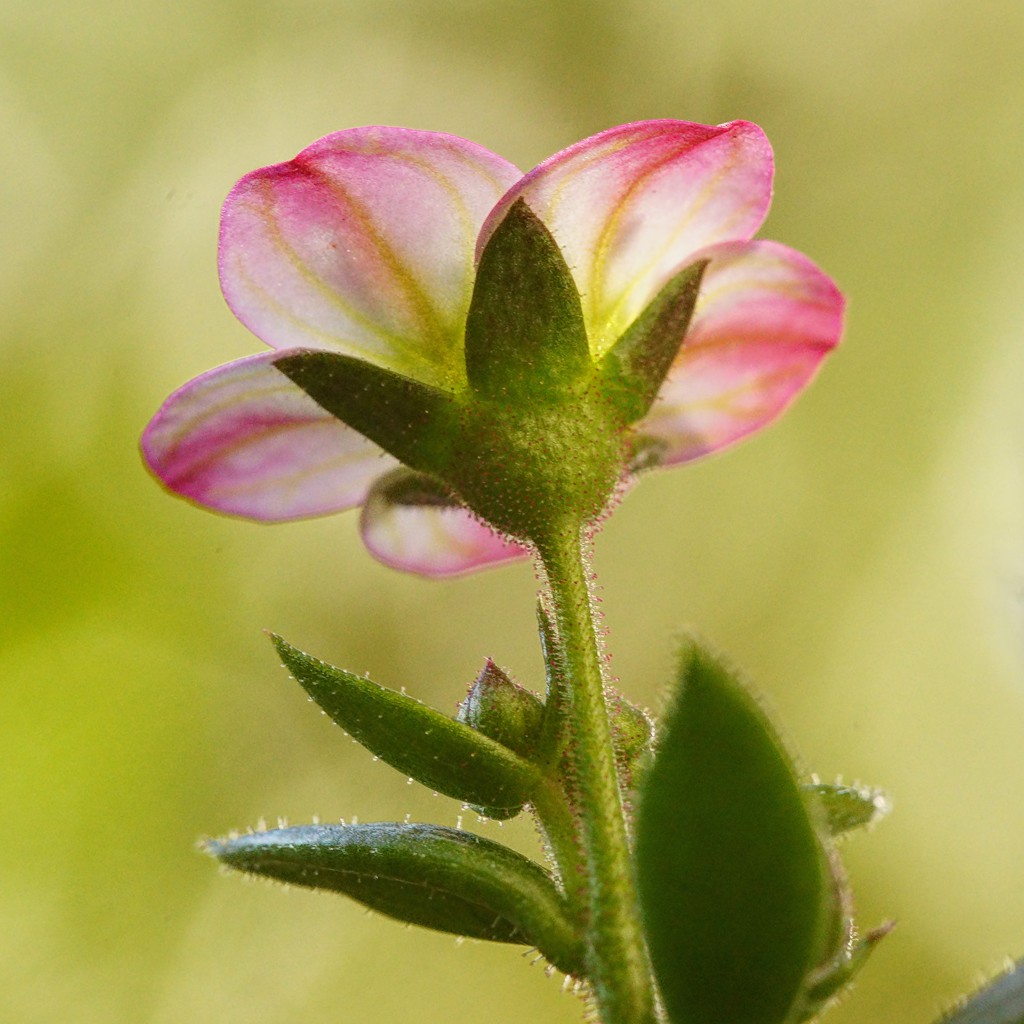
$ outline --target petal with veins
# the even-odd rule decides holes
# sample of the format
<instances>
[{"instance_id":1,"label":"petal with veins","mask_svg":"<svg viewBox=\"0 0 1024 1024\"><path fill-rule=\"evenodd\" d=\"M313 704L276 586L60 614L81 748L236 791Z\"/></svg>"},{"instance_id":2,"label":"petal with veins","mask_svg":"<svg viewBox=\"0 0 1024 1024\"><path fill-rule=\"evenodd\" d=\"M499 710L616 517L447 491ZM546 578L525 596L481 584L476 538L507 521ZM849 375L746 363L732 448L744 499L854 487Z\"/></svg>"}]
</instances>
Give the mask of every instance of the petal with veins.
<instances>
[{"instance_id":1,"label":"petal with veins","mask_svg":"<svg viewBox=\"0 0 1024 1024\"><path fill-rule=\"evenodd\" d=\"M474 241L487 213L520 173L512 164L476 144L449 135L376 126L342 131L318 140L291 161L257 170L241 179L226 200L222 214L219 263L224 296L239 319L269 345L277 348L300 347L333 348L434 384L450 385L460 379L462 329L472 289Z\"/></svg>"},{"instance_id":2,"label":"petal with veins","mask_svg":"<svg viewBox=\"0 0 1024 1024\"><path fill-rule=\"evenodd\" d=\"M663 119L624 125L591 137L550 158L528 174L506 194L486 222L477 245L477 255L508 207L521 196L555 236L580 290L593 356L603 355L679 267L693 261L693 252L720 241L749 239L761 225L770 203L773 162L770 146L760 128L743 120L715 127Z\"/></svg>"},{"instance_id":3,"label":"petal with veins","mask_svg":"<svg viewBox=\"0 0 1024 1024\"><path fill-rule=\"evenodd\" d=\"M837 344L842 330L844 299L832 281L804 255L775 242L758 241L720 244L693 255L695 259L710 258L693 319L681 351L641 431L668 444L663 465L688 461L725 447L766 425L780 414L812 378L824 356Z\"/></svg>"},{"instance_id":4,"label":"petal with veins","mask_svg":"<svg viewBox=\"0 0 1024 1024\"><path fill-rule=\"evenodd\" d=\"M199 376L171 394L147 427L140 442L144 458L155 475L168 489L200 505L226 513L263 521L278 521L335 512L361 504L373 479L396 464L377 447L323 410L270 363L281 354L270 352L230 363Z\"/></svg>"},{"instance_id":5,"label":"petal with veins","mask_svg":"<svg viewBox=\"0 0 1024 1024\"><path fill-rule=\"evenodd\" d=\"M362 509L360 527L364 543L373 556L388 566L432 577L451 577L526 557L530 553L527 549L504 539L459 505L435 503L402 503L389 500L386 477L370 493Z\"/></svg>"}]
</instances>

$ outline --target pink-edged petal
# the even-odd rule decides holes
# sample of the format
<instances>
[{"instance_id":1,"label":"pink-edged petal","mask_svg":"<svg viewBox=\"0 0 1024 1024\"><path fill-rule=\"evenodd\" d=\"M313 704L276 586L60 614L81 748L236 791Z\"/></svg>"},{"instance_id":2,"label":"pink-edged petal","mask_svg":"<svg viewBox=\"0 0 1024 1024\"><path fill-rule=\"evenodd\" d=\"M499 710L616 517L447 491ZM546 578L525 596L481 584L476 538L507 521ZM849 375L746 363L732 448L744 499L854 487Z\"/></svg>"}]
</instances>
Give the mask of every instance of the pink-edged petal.
<instances>
[{"instance_id":1,"label":"pink-edged petal","mask_svg":"<svg viewBox=\"0 0 1024 1024\"><path fill-rule=\"evenodd\" d=\"M264 521L281 521L338 511L361 504L374 478L397 464L372 443L324 411L270 363L280 353L265 353L226 364L195 378L170 396L147 426L141 440L142 454L154 474L168 489L200 505L229 514Z\"/></svg>"},{"instance_id":2,"label":"pink-edged petal","mask_svg":"<svg viewBox=\"0 0 1024 1024\"><path fill-rule=\"evenodd\" d=\"M363 540L370 553L385 565L417 574L439 578L456 576L527 557L530 553L527 549L502 538L461 506L396 504L389 501L375 489L370 494L362 510L360 524Z\"/></svg>"},{"instance_id":3,"label":"pink-edged petal","mask_svg":"<svg viewBox=\"0 0 1024 1024\"><path fill-rule=\"evenodd\" d=\"M255 171L242 178L227 197L222 213L219 262L222 287L228 303L239 319L272 348L313 347L337 349L441 386L459 375L462 331L473 283L473 247L480 227L493 205L521 174L513 165L482 147L451 135L386 127L365 127L336 132L312 144L292 160Z\"/></svg>"},{"instance_id":4,"label":"pink-edged petal","mask_svg":"<svg viewBox=\"0 0 1024 1024\"><path fill-rule=\"evenodd\" d=\"M823 358L838 342L842 331L844 299L832 280L804 255L776 242L725 243L695 254L695 258L710 258L693 319L681 352L659 394L659 399L639 429L669 445L664 464L686 462L729 445L773 421L811 380Z\"/></svg>"},{"instance_id":5,"label":"pink-edged petal","mask_svg":"<svg viewBox=\"0 0 1024 1024\"><path fill-rule=\"evenodd\" d=\"M771 148L760 128L742 120L714 127L672 120L658 120L624 125L588 138L546 160L510 189L485 223L477 248L478 254L509 206L521 197L553 233L580 289L593 355L602 356L665 283L699 249L726 240L749 240L761 225L770 204L773 163Z\"/></svg>"}]
</instances>

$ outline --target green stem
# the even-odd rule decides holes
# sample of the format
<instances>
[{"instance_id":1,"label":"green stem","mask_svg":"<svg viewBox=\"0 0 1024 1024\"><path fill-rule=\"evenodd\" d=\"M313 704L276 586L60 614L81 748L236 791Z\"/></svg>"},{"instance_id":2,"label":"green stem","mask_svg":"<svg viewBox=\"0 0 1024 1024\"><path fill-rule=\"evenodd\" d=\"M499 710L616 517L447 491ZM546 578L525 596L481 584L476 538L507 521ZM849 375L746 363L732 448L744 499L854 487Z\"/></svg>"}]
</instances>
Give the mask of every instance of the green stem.
<instances>
[{"instance_id":1,"label":"green stem","mask_svg":"<svg viewBox=\"0 0 1024 1024\"><path fill-rule=\"evenodd\" d=\"M550 590L551 608L560 644L568 706L569 745L579 797L589 885L588 964L591 981L604 1024L652 1024L656 1020L650 970L640 918L633 870L605 698L601 659L594 623L580 528L564 525L538 546Z\"/></svg>"},{"instance_id":2,"label":"green stem","mask_svg":"<svg viewBox=\"0 0 1024 1024\"><path fill-rule=\"evenodd\" d=\"M578 916L585 911L588 899L586 866L584 862L578 824L556 780L550 779L535 793L532 803L534 813L547 841L551 855L556 863L564 891L569 904Z\"/></svg>"}]
</instances>

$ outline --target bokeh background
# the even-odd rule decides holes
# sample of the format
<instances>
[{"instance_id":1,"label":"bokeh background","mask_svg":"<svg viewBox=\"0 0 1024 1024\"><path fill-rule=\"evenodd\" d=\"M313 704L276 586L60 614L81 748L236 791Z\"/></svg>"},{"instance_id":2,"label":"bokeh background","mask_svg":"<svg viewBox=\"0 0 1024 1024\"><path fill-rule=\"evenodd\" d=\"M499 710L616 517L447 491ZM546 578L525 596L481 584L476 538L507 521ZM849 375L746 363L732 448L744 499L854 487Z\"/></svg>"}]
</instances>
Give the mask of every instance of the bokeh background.
<instances>
[{"instance_id":1,"label":"bokeh background","mask_svg":"<svg viewBox=\"0 0 1024 1024\"><path fill-rule=\"evenodd\" d=\"M442 584L404 576L377 565L359 546L354 515L268 528L214 517L164 495L140 466L135 438L166 393L201 370L260 348L221 303L214 265L219 205L235 179L338 128L375 122L443 130L478 140L526 168L572 141L619 122L654 117L759 121L777 148L777 198L764 234L807 251L850 295L849 333L815 385L778 426L725 456L644 482L601 535L596 561L616 672L628 694L657 708L682 627L696 624L763 688L810 769L887 786L896 807L889 821L845 847L864 924L900 920L833 1024L928 1024L951 999L1024 948L1024 156L1024 7L1013 0L780 0L522 0L7 2L0 8L0 346L0 808L0 1019L24 1024L306 1022L580 1021L580 1005L511 947L464 943L368 915L342 900L225 877L193 848L197 837L269 818L427 819L454 826L459 806L416 789L343 738L288 681L259 630L271 627L315 653L452 710L487 654L539 689L542 671L531 618L535 581L527 565ZM483 833L532 850L532 827L516 822Z\"/></svg>"}]
</instances>

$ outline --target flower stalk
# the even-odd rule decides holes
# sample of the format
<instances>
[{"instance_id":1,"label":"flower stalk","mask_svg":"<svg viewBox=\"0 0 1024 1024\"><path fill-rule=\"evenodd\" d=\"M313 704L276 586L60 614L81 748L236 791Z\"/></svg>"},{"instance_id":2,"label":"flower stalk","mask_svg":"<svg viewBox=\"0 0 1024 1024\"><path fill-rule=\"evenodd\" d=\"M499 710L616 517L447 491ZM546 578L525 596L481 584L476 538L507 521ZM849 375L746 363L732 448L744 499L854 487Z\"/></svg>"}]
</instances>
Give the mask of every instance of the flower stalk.
<instances>
[{"instance_id":1,"label":"flower stalk","mask_svg":"<svg viewBox=\"0 0 1024 1024\"><path fill-rule=\"evenodd\" d=\"M539 546L564 668L570 739L569 750L582 821L588 885L588 964L591 982L604 1024L646 1024L655 1020L653 988L640 915L621 792L605 699L604 680L583 548L582 529L569 523L553 531L549 541Z\"/></svg>"}]
</instances>

